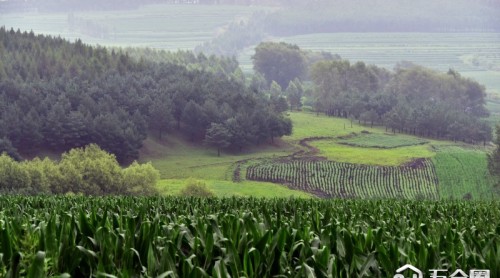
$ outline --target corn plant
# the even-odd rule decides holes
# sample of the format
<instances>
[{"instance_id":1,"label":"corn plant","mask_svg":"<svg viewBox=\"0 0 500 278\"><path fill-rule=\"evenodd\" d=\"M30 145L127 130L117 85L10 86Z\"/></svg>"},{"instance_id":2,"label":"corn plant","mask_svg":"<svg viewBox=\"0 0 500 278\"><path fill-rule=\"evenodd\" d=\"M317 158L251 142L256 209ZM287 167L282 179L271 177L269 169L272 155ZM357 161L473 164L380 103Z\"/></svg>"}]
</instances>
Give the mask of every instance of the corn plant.
<instances>
[{"instance_id":1,"label":"corn plant","mask_svg":"<svg viewBox=\"0 0 500 278\"><path fill-rule=\"evenodd\" d=\"M0 199L0 276L5 277L392 277L397 269L407 263L422 269L491 269L491 277L500 277L500 202L471 202L449 201L443 203L419 201L303 200L288 199L151 197L147 198L121 197L28 197L4 196Z\"/></svg>"}]
</instances>

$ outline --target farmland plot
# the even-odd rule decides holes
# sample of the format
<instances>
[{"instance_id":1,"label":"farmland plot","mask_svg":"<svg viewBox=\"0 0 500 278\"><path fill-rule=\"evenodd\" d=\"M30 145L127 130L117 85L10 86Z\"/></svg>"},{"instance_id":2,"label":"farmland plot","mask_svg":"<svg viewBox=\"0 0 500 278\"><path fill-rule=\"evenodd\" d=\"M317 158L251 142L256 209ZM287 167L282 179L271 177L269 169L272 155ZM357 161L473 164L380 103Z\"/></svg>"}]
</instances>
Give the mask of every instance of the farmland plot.
<instances>
[{"instance_id":1,"label":"farmland plot","mask_svg":"<svg viewBox=\"0 0 500 278\"><path fill-rule=\"evenodd\" d=\"M339 143L352 146L364 147L371 148L369 147L378 148L395 148L409 146L426 144L426 143L430 142L424 139L412 136L407 136L399 134L398 135L392 134L382 134L363 133L359 134L353 134L349 136L340 137L338 141Z\"/></svg>"},{"instance_id":2,"label":"farmland plot","mask_svg":"<svg viewBox=\"0 0 500 278\"><path fill-rule=\"evenodd\" d=\"M315 194L322 197L353 198L393 198L414 199L418 198L435 199L440 198L437 189L438 180L432 162L426 159L419 159L410 164L402 166L373 166L327 161L296 160L281 162L263 163L249 166L246 173L246 178L250 180L273 182L287 185L292 188L298 189Z\"/></svg>"},{"instance_id":3,"label":"farmland plot","mask_svg":"<svg viewBox=\"0 0 500 278\"><path fill-rule=\"evenodd\" d=\"M101 11L66 13L61 12L39 13L15 13L3 14L0 18L0 26L28 31L32 30L36 33L58 36L71 40L80 39L86 43L106 46L129 47L146 47L169 50L193 50L196 46L217 36L227 25L236 20L244 19L256 11L266 9L265 7L228 6L224 5L180 5L162 4L145 6L135 10Z\"/></svg>"},{"instance_id":4,"label":"farmland plot","mask_svg":"<svg viewBox=\"0 0 500 278\"><path fill-rule=\"evenodd\" d=\"M467 150L454 146L444 146L436 148L436 154L432 159L436 168L436 173L439 179L439 191L442 198L473 198L488 199L494 197L491 190L495 183L494 178L488 173L486 154L484 151L474 150Z\"/></svg>"}]
</instances>

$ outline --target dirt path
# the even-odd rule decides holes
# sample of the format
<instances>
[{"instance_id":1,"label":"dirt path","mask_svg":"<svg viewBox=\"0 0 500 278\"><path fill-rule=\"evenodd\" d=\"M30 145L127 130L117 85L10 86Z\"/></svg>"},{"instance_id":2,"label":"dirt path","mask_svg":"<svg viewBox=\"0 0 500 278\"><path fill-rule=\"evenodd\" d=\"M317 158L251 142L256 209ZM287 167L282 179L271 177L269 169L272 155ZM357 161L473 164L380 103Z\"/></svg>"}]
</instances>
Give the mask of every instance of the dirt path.
<instances>
[{"instance_id":1,"label":"dirt path","mask_svg":"<svg viewBox=\"0 0 500 278\"><path fill-rule=\"evenodd\" d=\"M320 140L331 139L334 137L309 137L300 140L298 145L300 145L303 149L297 151L289 155L282 156L270 158L271 157L260 158L256 158L240 160L232 163L234 165L234 170L232 176L232 180L235 182L239 182L246 179L246 177L241 175L242 168L245 167L245 164L252 160L257 161L263 161L267 159L271 159L275 161L287 161L300 159L304 160L315 161L322 161L328 159L325 157L318 156L319 152L319 149L308 144L310 142ZM321 195L321 193L315 191L316 195Z\"/></svg>"},{"instance_id":2,"label":"dirt path","mask_svg":"<svg viewBox=\"0 0 500 278\"><path fill-rule=\"evenodd\" d=\"M309 142L314 141L330 139L333 139L333 137L309 137L303 139L299 141L299 145L307 149L305 150L301 150L291 155L290 157L295 158L299 157L304 158L312 157L319 158L325 158L323 157L318 157L317 154L319 154L320 150L319 149L308 144Z\"/></svg>"}]
</instances>

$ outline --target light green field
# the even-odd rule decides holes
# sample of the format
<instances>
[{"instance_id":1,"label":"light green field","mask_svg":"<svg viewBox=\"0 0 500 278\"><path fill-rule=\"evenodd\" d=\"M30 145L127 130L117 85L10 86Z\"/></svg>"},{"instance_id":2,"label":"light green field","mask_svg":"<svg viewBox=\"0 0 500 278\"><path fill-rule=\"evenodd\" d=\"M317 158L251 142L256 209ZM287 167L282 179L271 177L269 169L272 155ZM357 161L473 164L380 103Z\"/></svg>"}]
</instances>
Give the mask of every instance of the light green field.
<instances>
[{"instance_id":1,"label":"light green field","mask_svg":"<svg viewBox=\"0 0 500 278\"><path fill-rule=\"evenodd\" d=\"M267 182L244 181L238 182L234 182L222 180L204 180L208 188L218 197L237 196L252 196L256 197L279 198L288 197L309 198L313 197L311 195L302 191L289 189L284 186ZM161 194L166 195L179 195L181 191L186 185L186 179L163 179L158 184L158 188Z\"/></svg>"},{"instance_id":2,"label":"light green field","mask_svg":"<svg viewBox=\"0 0 500 278\"><path fill-rule=\"evenodd\" d=\"M373 148L360 147L344 145L336 143L334 140L319 140L308 143L312 146L320 150L319 155L324 156L328 159L333 161L372 165L391 166L397 166L411 161L416 158L428 158L433 156L436 154L429 150L429 145L425 145L409 146L389 149Z\"/></svg>"},{"instance_id":3,"label":"light green field","mask_svg":"<svg viewBox=\"0 0 500 278\"><path fill-rule=\"evenodd\" d=\"M330 161L308 161L304 160L284 161L275 161L271 163L264 163L248 167L247 178L251 180L268 181L287 184L308 192L312 192L322 197L374 199L386 198L401 199L439 199L437 188L437 178L431 161L423 159L413 165L407 166L385 167L363 165Z\"/></svg>"},{"instance_id":4,"label":"light green field","mask_svg":"<svg viewBox=\"0 0 500 278\"><path fill-rule=\"evenodd\" d=\"M385 130L378 128L372 128L359 125L356 121L352 121L348 119L329 117L322 114L318 115L314 113L296 112L290 112L289 115L293 123L293 131L292 135L283 137L285 141L291 142L300 140L305 138L318 137L335 137L348 135L354 132L359 133L364 130L372 132L381 133Z\"/></svg>"},{"instance_id":5,"label":"light green field","mask_svg":"<svg viewBox=\"0 0 500 278\"><path fill-rule=\"evenodd\" d=\"M237 161L261 158L270 158L288 155L293 152L293 146L280 142L273 146L267 145L246 150L242 153L236 154L222 152L221 156L217 157L217 151L202 145L192 144L177 135L166 138L161 142L151 137L146 140L141 151L141 161L151 161L154 167L160 171L161 179L158 184L158 188L161 194L168 195L178 195L185 186L187 179L192 178L203 180L216 196L233 196L280 197L310 197L310 195L301 191L288 189L287 187L271 183L247 181L232 182Z\"/></svg>"}]
</instances>

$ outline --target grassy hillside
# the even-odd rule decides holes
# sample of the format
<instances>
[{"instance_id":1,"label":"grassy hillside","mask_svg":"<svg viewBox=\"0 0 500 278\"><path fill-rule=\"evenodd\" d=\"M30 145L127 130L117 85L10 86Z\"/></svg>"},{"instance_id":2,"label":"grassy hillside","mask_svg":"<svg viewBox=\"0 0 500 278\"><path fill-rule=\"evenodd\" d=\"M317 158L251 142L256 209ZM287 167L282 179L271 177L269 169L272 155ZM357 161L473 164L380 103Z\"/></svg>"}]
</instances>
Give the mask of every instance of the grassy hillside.
<instances>
[{"instance_id":1,"label":"grassy hillside","mask_svg":"<svg viewBox=\"0 0 500 278\"><path fill-rule=\"evenodd\" d=\"M162 179L157 186L164 195L177 195L185 185L188 178L202 179L217 196L256 196L279 197L286 196L309 197L304 191L317 196L357 197L368 198L392 198L400 196L404 198L468 198L467 192L473 198L491 198L493 185L492 180L486 169L486 153L488 147L474 146L407 135L386 133L385 128L364 126L348 120L301 112L288 113L294 124L293 135L284 137L273 145L264 145L245 150L241 153L224 153L218 158L215 150L202 145L192 144L177 135L159 141L152 137L147 139L141 153L141 161L151 161L156 168L160 170ZM274 167L272 171L276 176L264 176L266 167ZM261 173L248 180L247 178L257 171ZM333 161L331 165L325 159ZM286 163L295 163L293 167Z\"/></svg>"},{"instance_id":2,"label":"grassy hillside","mask_svg":"<svg viewBox=\"0 0 500 278\"><path fill-rule=\"evenodd\" d=\"M277 184L248 181L235 182L235 169L240 161L264 158L269 158L287 155L293 151L293 146L280 142L275 145L267 145L250 149L238 154L223 152L221 156L217 157L217 151L198 144L193 144L176 134L161 141L151 136L144 142L144 146L141 150L141 161L151 161L160 172L162 180L158 183L158 187L161 193L167 195L177 195L185 186L188 178L202 179L217 196L227 196L231 195L242 196L275 197L310 197L309 194L296 190L291 190L286 187Z\"/></svg>"}]
</instances>

